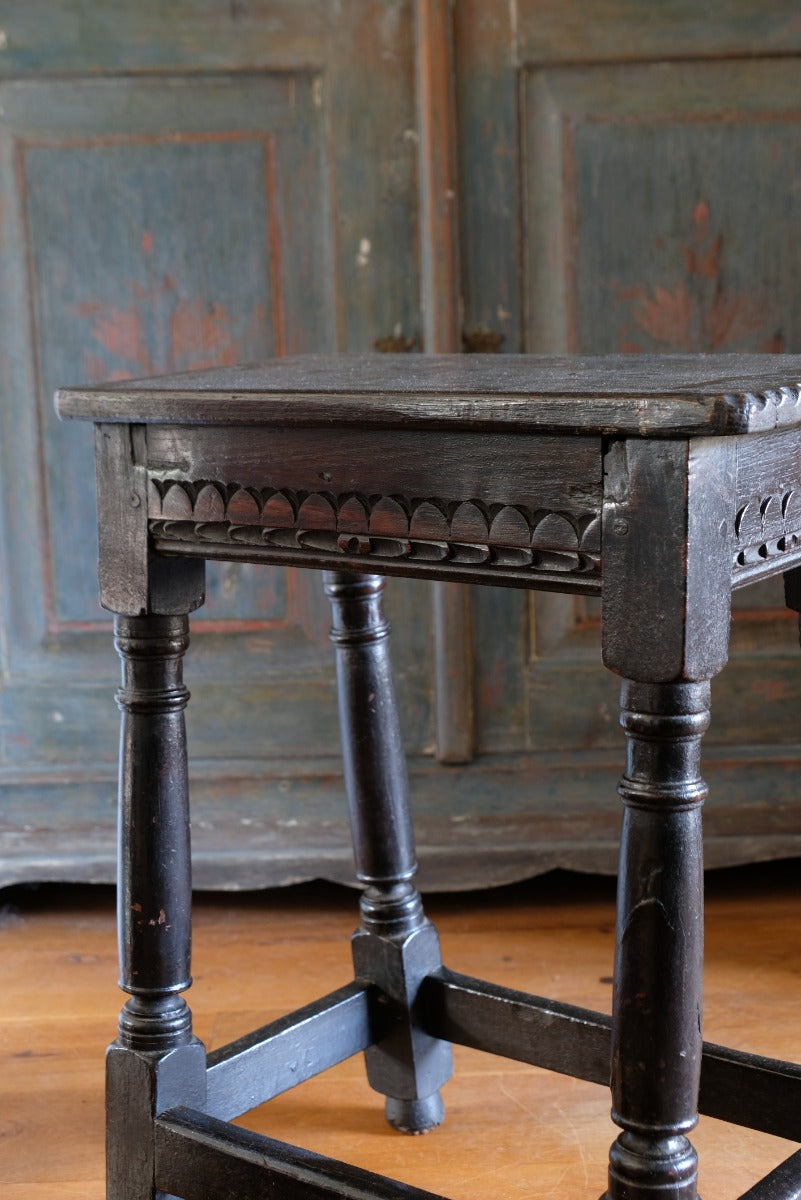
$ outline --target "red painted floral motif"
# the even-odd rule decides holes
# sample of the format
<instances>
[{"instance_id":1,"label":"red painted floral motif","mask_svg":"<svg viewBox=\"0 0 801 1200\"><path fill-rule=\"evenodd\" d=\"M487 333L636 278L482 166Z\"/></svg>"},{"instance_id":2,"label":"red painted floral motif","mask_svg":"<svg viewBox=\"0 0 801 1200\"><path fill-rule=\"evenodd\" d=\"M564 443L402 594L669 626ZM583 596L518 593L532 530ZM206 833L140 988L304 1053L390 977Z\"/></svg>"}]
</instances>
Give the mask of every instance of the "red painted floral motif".
<instances>
[{"instance_id":1,"label":"red painted floral motif","mask_svg":"<svg viewBox=\"0 0 801 1200\"><path fill-rule=\"evenodd\" d=\"M130 301L124 308L89 301L76 306L77 315L92 321L90 335L99 349L84 352L84 370L89 380L119 380L156 373L189 370L236 363L243 358L264 326L266 313L259 305L249 319L234 319L220 303L182 297L175 281L168 273L158 277L148 264L148 282L146 286L134 281L126 283ZM142 233L141 249L146 261L151 258L154 243L153 234L147 230Z\"/></svg>"},{"instance_id":2,"label":"red painted floral motif","mask_svg":"<svg viewBox=\"0 0 801 1200\"><path fill-rule=\"evenodd\" d=\"M710 208L702 199L695 205L689 239L681 248L685 276L673 285L637 285L617 288L618 298L627 304L635 330L629 322L621 328L620 349L624 352L639 352L652 347L637 340L644 333L658 349L697 352L745 349L781 352L784 348L782 334L765 332L767 306L755 296L726 287L722 277L723 235L710 229Z\"/></svg>"}]
</instances>

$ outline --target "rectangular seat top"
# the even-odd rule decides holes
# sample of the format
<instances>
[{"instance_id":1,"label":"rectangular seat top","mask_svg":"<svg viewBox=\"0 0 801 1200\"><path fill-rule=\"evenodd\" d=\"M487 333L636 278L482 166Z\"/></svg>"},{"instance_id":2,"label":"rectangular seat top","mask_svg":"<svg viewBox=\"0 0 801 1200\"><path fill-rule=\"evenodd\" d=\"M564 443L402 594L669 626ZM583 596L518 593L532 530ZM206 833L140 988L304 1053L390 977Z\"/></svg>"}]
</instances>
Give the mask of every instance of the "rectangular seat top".
<instances>
[{"instance_id":1,"label":"rectangular seat top","mask_svg":"<svg viewBox=\"0 0 801 1200\"><path fill-rule=\"evenodd\" d=\"M801 425L801 355L644 355L582 356L373 354L357 356L303 356L120 382L64 388L55 397L60 417L114 422L219 425L305 426L348 425L363 428L458 428L463 430L646 437L685 437L746 434Z\"/></svg>"}]
</instances>

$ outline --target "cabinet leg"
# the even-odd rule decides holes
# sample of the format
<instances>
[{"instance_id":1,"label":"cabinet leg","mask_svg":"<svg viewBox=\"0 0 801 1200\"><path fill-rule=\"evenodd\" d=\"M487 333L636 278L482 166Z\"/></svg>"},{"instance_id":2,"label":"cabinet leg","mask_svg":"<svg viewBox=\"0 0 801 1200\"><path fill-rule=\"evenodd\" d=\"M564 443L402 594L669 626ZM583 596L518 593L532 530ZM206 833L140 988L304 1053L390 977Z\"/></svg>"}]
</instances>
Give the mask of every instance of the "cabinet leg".
<instances>
[{"instance_id":1,"label":"cabinet leg","mask_svg":"<svg viewBox=\"0 0 801 1200\"><path fill-rule=\"evenodd\" d=\"M192 1034L190 1010L180 993L190 985L191 890L187 772L184 714L188 693L182 682L182 658L189 641L187 616L116 617L116 646L122 660L123 684L116 697L122 714L119 781L118 922L121 988L130 995L120 1015L118 1036L107 1055L107 1156L109 1200L152 1200L158 1193L154 1176L152 1122L154 1114L178 1103L203 1104L205 1089L205 1051Z\"/></svg>"},{"instance_id":2,"label":"cabinet leg","mask_svg":"<svg viewBox=\"0 0 801 1200\"><path fill-rule=\"evenodd\" d=\"M415 1003L422 979L441 965L438 937L424 910L415 884L416 864L406 771L387 644L388 630L382 607L383 577L345 572L325 572L324 583L333 613L332 639L336 649L339 707L345 775L357 878L364 887L360 903L361 922L352 942L356 976L379 987L385 1008L387 1035L365 1053L369 1084L385 1096L388 1123L405 1132L421 1133L440 1123L444 1114L439 1089L452 1073L450 1044L426 1035L416 1022Z\"/></svg>"},{"instance_id":3,"label":"cabinet leg","mask_svg":"<svg viewBox=\"0 0 801 1200\"><path fill-rule=\"evenodd\" d=\"M696 1200L697 1156L686 1135L696 1124L701 1055L701 1005L703 938L703 898L701 808L707 790L700 776L700 741L709 721L709 683L650 684L623 682L621 722L627 734L627 767L619 789L625 806L619 879L612 1047L612 1079L613 1119L623 1130L610 1152L608 1200Z\"/></svg>"}]
</instances>

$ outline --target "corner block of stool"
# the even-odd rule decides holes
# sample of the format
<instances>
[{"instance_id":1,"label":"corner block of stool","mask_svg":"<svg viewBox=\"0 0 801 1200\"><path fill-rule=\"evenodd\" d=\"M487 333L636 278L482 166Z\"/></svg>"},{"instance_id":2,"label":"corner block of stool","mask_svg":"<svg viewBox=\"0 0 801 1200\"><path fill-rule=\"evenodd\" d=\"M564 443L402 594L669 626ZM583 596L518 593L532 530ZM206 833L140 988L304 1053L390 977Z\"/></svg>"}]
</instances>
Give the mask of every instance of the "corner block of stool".
<instances>
[{"instance_id":1,"label":"corner block of stool","mask_svg":"<svg viewBox=\"0 0 801 1200\"><path fill-rule=\"evenodd\" d=\"M376 1026L380 1040L366 1051L367 1076L371 1086L392 1100L423 1100L434 1095L452 1074L451 1044L425 1033L418 1018L418 994L424 979L441 966L439 939L435 927L426 920L415 930L405 935L388 936L360 928L353 936L353 960L357 979L372 985L378 990Z\"/></svg>"},{"instance_id":2,"label":"corner block of stool","mask_svg":"<svg viewBox=\"0 0 801 1200\"><path fill-rule=\"evenodd\" d=\"M108 1195L148 1200L153 1195L154 1145L153 1123L156 1116L169 1109L182 1106L203 1110L206 1102L206 1054L204 1044L193 1038L184 1044L161 1053L130 1048L114 1043L108 1048L106 1059L107 1151Z\"/></svg>"}]
</instances>

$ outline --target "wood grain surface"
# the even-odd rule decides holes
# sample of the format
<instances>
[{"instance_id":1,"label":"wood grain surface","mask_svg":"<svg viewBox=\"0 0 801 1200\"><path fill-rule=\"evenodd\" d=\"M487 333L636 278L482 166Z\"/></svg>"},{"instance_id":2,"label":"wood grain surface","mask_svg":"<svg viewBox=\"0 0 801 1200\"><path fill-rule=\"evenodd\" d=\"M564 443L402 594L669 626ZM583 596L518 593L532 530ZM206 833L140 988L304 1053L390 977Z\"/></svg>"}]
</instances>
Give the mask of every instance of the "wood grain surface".
<instances>
[{"instance_id":1,"label":"wood grain surface","mask_svg":"<svg viewBox=\"0 0 801 1200\"><path fill-rule=\"evenodd\" d=\"M55 406L63 418L121 421L301 425L339 423L360 426L421 426L593 433L635 436L751 433L801 422L801 357L766 355L636 355L580 356L402 355L305 356L85 387L59 388Z\"/></svg>"}]
</instances>

